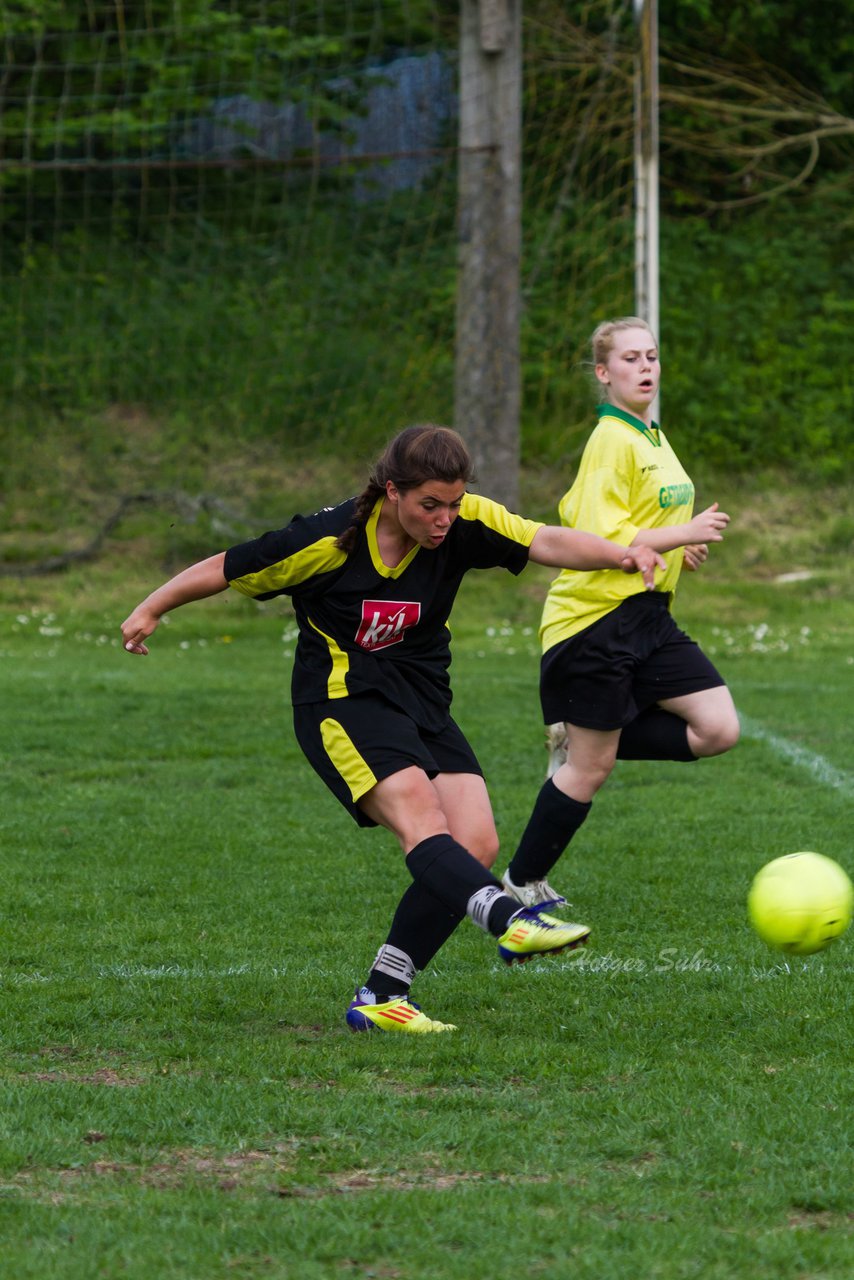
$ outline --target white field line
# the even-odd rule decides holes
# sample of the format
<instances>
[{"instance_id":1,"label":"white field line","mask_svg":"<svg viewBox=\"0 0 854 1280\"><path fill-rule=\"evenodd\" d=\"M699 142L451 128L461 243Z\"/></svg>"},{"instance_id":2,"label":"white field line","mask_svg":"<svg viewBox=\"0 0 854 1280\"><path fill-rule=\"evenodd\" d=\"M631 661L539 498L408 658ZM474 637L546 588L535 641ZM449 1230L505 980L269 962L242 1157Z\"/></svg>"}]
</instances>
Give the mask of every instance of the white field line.
<instances>
[{"instance_id":1,"label":"white field line","mask_svg":"<svg viewBox=\"0 0 854 1280\"><path fill-rule=\"evenodd\" d=\"M552 961L548 966L524 966L509 970L497 962L488 963L487 973L505 976L509 982L523 981L527 984L547 978L559 962L568 975L589 978L669 978L729 974L749 977L755 980L795 978L799 975L836 977L854 973L854 966L833 947L827 955L781 958L765 964L736 959L729 955L707 955L704 949L663 947L656 953L597 953L588 947L577 951L560 962ZM292 975L289 965L242 964L213 968L172 964L142 965L118 963L114 965L98 965L89 973L16 972L0 969L0 980L12 987L35 986L74 981L190 983L245 978L282 980ZM433 971L432 977L441 977L440 973Z\"/></svg>"},{"instance_id":2,"label":"white field line","mask_svg":"<svg viewBox=\"0 0 854 1280\"><path fill-rule=\"evenodd\" d=\"M811 774L815 780L846 795L854 795L854 777L838 769L822 756L787 740L769 731L758 721L740 714L740 721L743 733L747 736L763 743L771 749L773 753Z\"/></svg>"}]
</instances>

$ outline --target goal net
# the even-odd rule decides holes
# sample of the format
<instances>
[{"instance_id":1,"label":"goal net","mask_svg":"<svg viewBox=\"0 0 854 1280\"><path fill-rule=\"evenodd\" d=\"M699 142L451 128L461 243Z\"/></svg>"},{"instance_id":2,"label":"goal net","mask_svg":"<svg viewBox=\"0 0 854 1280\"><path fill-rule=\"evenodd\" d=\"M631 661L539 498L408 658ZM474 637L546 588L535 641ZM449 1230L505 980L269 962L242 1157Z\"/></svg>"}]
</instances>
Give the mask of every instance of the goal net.
<instances>
[{"instance_id":1,"label":"goal net","mask_svg":"<svg viewBox=\"0 0 854 1280\"><path fill-rule=\"evenodd\" d=\"M308 447L347 433L368 450L403 420L452 418L456 228L457 5L355 1L321 4L199 0L0 0L3 40L0 115L0 375L6 396L44 412L191 417L197 421ZM525 7L523 336L526 422L556 426L586 414L589 397L579 392L578 367L584 339L601 313L630 309L632 296L631 89L624 72L632 51L629 4L595 0L569 21L562 3L529 3Z\"/></svg>"}]
</instances>

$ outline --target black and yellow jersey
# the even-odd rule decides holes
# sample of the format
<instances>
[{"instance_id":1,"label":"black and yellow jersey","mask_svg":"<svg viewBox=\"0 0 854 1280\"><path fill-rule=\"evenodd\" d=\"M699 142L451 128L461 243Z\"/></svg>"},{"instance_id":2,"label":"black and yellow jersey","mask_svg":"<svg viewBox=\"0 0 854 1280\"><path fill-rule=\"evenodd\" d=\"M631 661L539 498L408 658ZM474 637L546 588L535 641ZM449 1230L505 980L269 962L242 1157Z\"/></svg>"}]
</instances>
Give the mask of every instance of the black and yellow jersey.
<instances>
[{"instance_id":1,"label":"black and yellow jersey","mask_svg":"<svg viewBox=\"0 0 854 1280\"><path fill-rule=\"evenodd\" d=\"M284 593L291 597L300 630L292 677L293 704L325 701L371 691L378 692L427 730L436 731L445 723L451 701L449 616L464 573L472 569L502 566L518 575L528 561L528 549L540 525L516 515L494 501L465 493L458 514L442 543L435 550L415 546L396 567L388 567L381 559L375 532L384 497L378 500L354 551L348 556L336 546L336 539L351 525L356 498L307 516L295 516L286 527L227 550L224 569L229 585L244 594L264 601Z\"/></svg>"}]
</instances>

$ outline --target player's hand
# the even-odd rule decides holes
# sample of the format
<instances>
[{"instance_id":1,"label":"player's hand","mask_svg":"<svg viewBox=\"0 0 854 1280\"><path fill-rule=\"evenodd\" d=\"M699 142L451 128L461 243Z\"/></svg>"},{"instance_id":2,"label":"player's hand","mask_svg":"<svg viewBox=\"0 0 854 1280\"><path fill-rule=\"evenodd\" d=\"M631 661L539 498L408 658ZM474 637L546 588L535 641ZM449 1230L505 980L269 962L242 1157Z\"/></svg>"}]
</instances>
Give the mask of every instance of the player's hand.
<instances>
[{"instance_id":1,"label":"player's hand","mask_svg":"<svg viewBox=\"0 0 854 1280\"><path fill-rule=\"evenodd\" d=\"M729 515L719 510L718 503L714 503L709 507L697 515L690 521L687 527L690 532L690 543L695 544L721 541L723 537L723 532L730 520Z\"/></svg>"},{"instance_id":2,"label":"player's hand","mask_svg":"<svg viewBox=\"0 0 854 1280\"><path fill-rule=\"evenodd\" d=\"M626 548L620 566L621 570L626 573L641 572L646 590L654 590L654 576L656 568L666 569L666 562L660 554L649 547L641 546L631 546Z\"/></svg>"},{"instance_id":3,"label":"player's hand","mask_svg":"<svg viewBox=\"0 0 854 1280\"><path fill-rule=\"evenodd\" d=\"M122 637L124 647L127 652L139 655L148 655L149 650L144 641L155 631L161 618L140 604L129 616L121 626Z\"/></svg>"},{"instance_id":4,"label":"player's hand","mask_svg":"<svg viewBox=\"0 0 854 1280\"><path fill-rule=\"evenodd\" d=\"M693 572L700 568L709 556L708 546L704 543L697 544L689 544L683 547L683 563L686 570Z\"/></svg>"}]
</instances>

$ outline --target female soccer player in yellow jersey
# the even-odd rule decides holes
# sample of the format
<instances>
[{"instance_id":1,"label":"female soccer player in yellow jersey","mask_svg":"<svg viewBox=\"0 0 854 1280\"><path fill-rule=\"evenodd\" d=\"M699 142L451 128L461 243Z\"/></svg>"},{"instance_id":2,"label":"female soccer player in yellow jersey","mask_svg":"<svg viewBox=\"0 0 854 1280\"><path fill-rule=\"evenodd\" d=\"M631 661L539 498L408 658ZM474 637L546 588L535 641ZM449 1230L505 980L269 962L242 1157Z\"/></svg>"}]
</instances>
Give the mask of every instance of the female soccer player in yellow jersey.
<instances>
[{"instance_id":1,"label":"female soccer player in yellow jersey","mask_svg":"<svg viewBox=\"0 0 854 1280\"><path fill-rule=\"evenodd\" d=\"M518 847L502 880L506 891L526 906L565 903L546 878L587 816L594 796L620 758L689 761L726 752L740 736L737 714L725 681L697 645L675 623L669 611L683 563L693 571L708 557L708 543L720 541L730 518L716 504L693 516L694 487L651 412L661 380L657 341L643 320L631 317L600 324L591 338L594 372L606 403L598 405L599 420L586 445L574 483L559 505L562 524L591 530L624 545L645 546L662 554L666 563L651 593L640 590L632 579L595 570L566 569L554 580L545 603L540 632L543 651L540 687L542 707L553 750L552 765Z\"/></svg>"},{"instance_id":2,"label":"female soccer player in yellow jersey","mask_svg":"<svg viewBox=\"0 0 854 1280\"><path fill-rule=\"evenodd\" d=\"M449 1025L427 1018L409 998L410 986L466 915L498 940L499 954L507 964L565 950L586 941L589 929L522 907L490 872L498 844L489 798L476 756L451 716L449 615L462 578L469 569L501 566L518 575L529 560L550 566L638 575L639 587L650 587L663 559L651 546L623 547L592 534L528 521L489 499L467 493L472 464L462 439L448 428L421 424L399 432L380 457L362 494L196 563L151 593L121 625L125 650L147 655L146 641L169 610L232 587L256 600L290 595L300 635L291 677L295 733L304 753L322 780L361 826L385 826L399 840L412 881L397 907L388 936L345 1016L351 1029L423 1033L449 1030Z\"/></svg>"}]
</instances>

